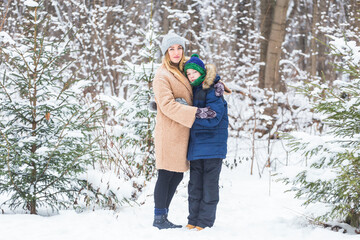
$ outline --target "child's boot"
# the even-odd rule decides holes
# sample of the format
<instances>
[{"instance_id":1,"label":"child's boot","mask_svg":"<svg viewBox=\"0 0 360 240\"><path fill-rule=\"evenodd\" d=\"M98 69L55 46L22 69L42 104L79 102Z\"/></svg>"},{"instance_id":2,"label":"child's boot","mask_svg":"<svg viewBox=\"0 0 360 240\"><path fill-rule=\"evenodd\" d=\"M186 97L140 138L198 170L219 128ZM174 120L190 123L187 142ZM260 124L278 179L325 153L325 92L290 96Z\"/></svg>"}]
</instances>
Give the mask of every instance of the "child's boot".
<instances>
[{"instance_id":1,"label":"child's boot","mask_svg":"<svg viewBox=\"0 0 360 240\"><path fill-rule=\"evenodd\" d=\"M188 224L187 223L186 228L190 230L195 228L195 226L190 224Z\"/></svg>"},{"instance_id":2,"label":"child's boot","mask_svg":"<svg viewBox=\"0 0 360 240\"><path fill-rule=\"evenodd\" d=\"M204 228L197 226L194 228L198 231L200 231L204 229Z\"/></svg>"}]
</instances>

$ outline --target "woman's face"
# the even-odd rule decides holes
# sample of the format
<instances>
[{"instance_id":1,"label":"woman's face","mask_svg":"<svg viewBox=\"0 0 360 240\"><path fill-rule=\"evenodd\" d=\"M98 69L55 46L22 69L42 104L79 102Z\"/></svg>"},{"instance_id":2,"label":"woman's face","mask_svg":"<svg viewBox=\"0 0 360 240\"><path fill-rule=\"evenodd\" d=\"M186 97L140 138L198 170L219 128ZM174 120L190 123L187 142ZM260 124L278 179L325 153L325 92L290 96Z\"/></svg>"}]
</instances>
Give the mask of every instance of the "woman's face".
<instances>
[{"instance_id":1,"label":"woman's face","mask_svg":"<svg viewBox=\"0 0 360 240\"><path fill-rule=\"evenodd\" d=\"M192 69L187 69L186 72L188 79L192 82L194 81L202 75L196 70Z\"/></svg>"},{"instance_id":2,"label":"woman's face","mask_svg":"<svg viewBox=\"0 0 360 240\"><path fill-rule=\"evenodd\" d=\"M167 51L168 51L169 56L172 63L178 64L179 63L181 59L183 54L183 50L182 46L178 44L173 44L175 45L170 46Z\"/></svg>"}]
</instances>

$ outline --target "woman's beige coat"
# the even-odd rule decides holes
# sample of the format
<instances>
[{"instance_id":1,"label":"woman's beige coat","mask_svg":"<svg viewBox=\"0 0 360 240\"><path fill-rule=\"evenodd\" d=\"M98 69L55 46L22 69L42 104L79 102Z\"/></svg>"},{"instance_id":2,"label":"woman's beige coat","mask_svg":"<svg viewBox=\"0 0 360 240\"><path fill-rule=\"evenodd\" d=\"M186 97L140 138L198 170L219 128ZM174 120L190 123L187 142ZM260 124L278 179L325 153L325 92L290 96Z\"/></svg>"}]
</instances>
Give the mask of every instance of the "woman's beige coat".
<instances>
[{"instance_id":1,"label":"woman's beige coat","mask_svg":"<svg viewBox=\"0 0 360 240\"><path fill-rule=\"evenodd\" d=\"M162 65L157 70L153 83L153 88L157 105L157 111L155 131L155 149L156 165L157 169L162 169L177 172L186 172L189 168L189 164L187 160L187 153L190 130L195 120L195 116L197 108L192 106L192 88L188 80L184 76L182 79L178 79ZM181 98L185 99L189 106L176 102L174 98Z\"/></svg>"}]
</instances>

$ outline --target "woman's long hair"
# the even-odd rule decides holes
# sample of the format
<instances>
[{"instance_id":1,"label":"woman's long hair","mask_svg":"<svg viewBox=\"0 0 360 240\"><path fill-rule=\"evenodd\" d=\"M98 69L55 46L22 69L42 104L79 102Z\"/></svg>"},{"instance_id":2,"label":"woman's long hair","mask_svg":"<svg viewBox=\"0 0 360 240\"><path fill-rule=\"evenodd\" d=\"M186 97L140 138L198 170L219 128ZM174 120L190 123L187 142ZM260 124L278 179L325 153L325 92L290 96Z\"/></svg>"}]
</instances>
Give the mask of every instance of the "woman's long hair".
<instances>
[{"instance_id":1,"label":"woman's long hair","mask_svg":"<svg viewBox=\"0 0 360 240\"><path fill-rule=\"evenodd\" d=\"M174 75L178 80L182 80L185 77L183 73L186 60L185 58L184 51L183 51L181 60L180 61L178 64L175 64L171 62L170 57L168 51L166 51L165 55L162 62L166 69Z\"/></svg>"}]
</instances>

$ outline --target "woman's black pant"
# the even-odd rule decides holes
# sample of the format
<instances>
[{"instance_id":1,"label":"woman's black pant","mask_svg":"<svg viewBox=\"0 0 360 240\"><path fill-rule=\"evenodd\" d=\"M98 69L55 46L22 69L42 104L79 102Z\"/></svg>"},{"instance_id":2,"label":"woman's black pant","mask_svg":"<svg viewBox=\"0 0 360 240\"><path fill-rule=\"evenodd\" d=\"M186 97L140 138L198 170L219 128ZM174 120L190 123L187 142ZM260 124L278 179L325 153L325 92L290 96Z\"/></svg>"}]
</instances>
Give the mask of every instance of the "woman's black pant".
<instances>
[{"instance_id":1,"label":"woman's black pant","mask_svg":"<svg viewBox=\"0 0 360 240\"><path fill-rule=\"evenodd\" d=\"M158 170L158 178L155 187L154 194L155 208L158 209L168 209L177 187L181 181L183 177L183 173L175 172L164 170Z\"/></svg>"},{"instance_id":2,"label":"woman's black pant","mask_svg":"<svg viewBox=\"0 0 360 240\"><path fill-rule=\"evenodd\" d=\"M219 201L219 177L222 165L222 159L201 159L197 160L190 161L190 179L188 187L188 195L189 210L188 223L192 225L201 227L203 228L208 227L212 227L214 223L216 215L216 211L217 205Z\"/></svg>"}]
</instances>

